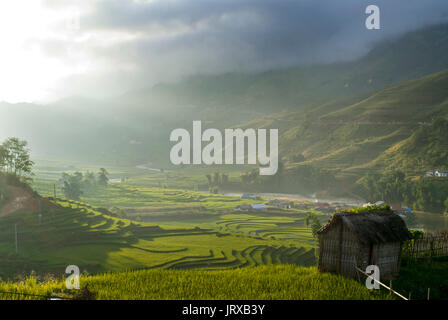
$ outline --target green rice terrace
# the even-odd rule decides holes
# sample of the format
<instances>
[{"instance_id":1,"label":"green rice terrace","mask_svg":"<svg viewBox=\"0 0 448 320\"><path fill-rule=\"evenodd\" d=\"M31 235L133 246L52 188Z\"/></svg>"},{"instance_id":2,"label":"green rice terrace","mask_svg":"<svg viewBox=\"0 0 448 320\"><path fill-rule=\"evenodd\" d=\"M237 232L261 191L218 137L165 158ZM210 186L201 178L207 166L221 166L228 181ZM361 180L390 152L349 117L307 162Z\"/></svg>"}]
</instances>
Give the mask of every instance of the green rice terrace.
<instances>
[{"instance_id":1,"label":"green rice terrace","mask_svg":"<svg viewBox=\"0 0 448 320\"><path fill-rule=\"evenodd\" d=\"M44 198L31 194L43 205L34 210L25 209L0 215L0 278L0 299L46 299L51 297L76 298L77 290L65 290L65 268L69 265L77 265L82 273L81 286L87 286L96 299L365 299L396 299L382 290L367 290L363 282L328 273L321 273L316 269L317 243L305 221L309 213L313 213L323 224L330 216L311 207L304 209L270 209L266 211L234 211L235 207L242 204L264 202L268 199L243 200L239 197L171 189L144 187L126 184L112 184L105 188L99 188L78 201L51 197L47 183L37 180L34 186ZM405 276L395 287L407 292L412 277ZM17 229L17 248L14 240Z\"/></svg>"},{"instance_id":2,"label":"green rice terrace","mask_svg":"<svg viewBox=\"0 0 448 320\"><path fill-rule=\"evenodd\" d=\"M192 218L193 214L187 214L184 221L174 222L168 217L166 222L155 223L135 221L114 216L112 212L83 203L70 200L50 198L55 208L33 212L18 212L0 218L0 253L7 267L1 269L1 277L5 279L17 275L17 273L28 274L32 271L42 274L49 273L60 274L68 264L75 264L90 273L155 268L180 269L191 268L220 269L271 264L292 264L304 266L315 265L315 244L309 228L304 225L304 213L289 213L284 216L273 216L263 213L226 213L212 215L213 219ZM184 191L154 190L170 198L175 193L180 197L190 197ZM18 231L18 253L15 252L14 238L15 224ZM222 208L226 208L222 197L209 195L216 202L222 202ZM115 188L108 188L113 196ZM204 199L206 204L211 199Z\"/></svg>"},{"instance_id":3,"label":"green rice terrace","mask_svg":"<svg viewBox=\"0 0 448 320\"><path fill-rule=\"evenodd\" d=\"M316 242L312 235L310 227L305 225L305 217L311 212L317 215L324 222L329 216L314 210L286 209L274 209L262 212L239 212L234 210L238 205L265 202L266 199L244 200L239 197L170 189L138 186L127 184L112 184L104 188L98 188L82 197L83 202L51 197L51 181L37 180L32 185L44 198L37 195L29 195L39 202L39 207L32 210L28 208L0 215L1 292L13 292L0 294L0 298L11 299L42 298L63 291L64 283L63 279L65 268L72 264L77 265L83 274L82 283L89 283L89 288L99 299L179 299L183 298L202 299L238 298L235 292L252 282L254 286L264 287L267 281L278 286L267 291L255 288L240 294L241 298L284 299L294 298L301 299L338 297L330 293L335 290L309 293L304 289L311 285L320 287L322 281L327 287L343 282L352 294L344 297L353 298L378 298L354 281L346 284L343 278L333 275L320 276L316 268ZM164 278L158 285L158 289L146 285L152 278ZM111 289L114 285L127 287L129 291ZM288 277L291 268L297 268L296 276ZM290 280L296 278L296 288L289 290L284 289L295 284ZM187 285L191 279L197 279L197 285ZM175 280L182 286L176 289ZM340 298L347 292L341 289ZM17 229L17 247L14 239ZM216 290L216 285L226 289ZM38 296L29 296L22 293L34 294ZM328 285L325 276L331 279ZM259 276L266 273L266 279Z\"/></svg>"},{"instance_id":4,"label":"green rice terrace","mask_svg":"<svg viewBox=\"0 0 448 320\"><path fill-rule=\"evenodd\" d=\"M240 197L205 192L144 186L130 183L113 183L105 187L96 187L84 193L79 202L61 197L61 189L56 186L57 198L54 197L55 180L34 179L33 187L39 194L29 194L40 205L34 209L27 208L4 214L3 206L0 216L0 259L2 267L0 271L0 299L46 299L51 297L76 298L80 291L65 289L65 268L69 265L78 265L82 274L81 287L86 286L96 299L364 299L395 299L383 291L368 290L362 282L337 275L319 272L316 267L317 243L305 221L311 212L322 224L328 220L330 213L317 210L312 204L303 202L297 208L283 209L271 207L263 211L235 211L238 206L266 202L270 199L244 199ZM17 229L17 248L15 241Z\"/></svg>"}]
</instances>

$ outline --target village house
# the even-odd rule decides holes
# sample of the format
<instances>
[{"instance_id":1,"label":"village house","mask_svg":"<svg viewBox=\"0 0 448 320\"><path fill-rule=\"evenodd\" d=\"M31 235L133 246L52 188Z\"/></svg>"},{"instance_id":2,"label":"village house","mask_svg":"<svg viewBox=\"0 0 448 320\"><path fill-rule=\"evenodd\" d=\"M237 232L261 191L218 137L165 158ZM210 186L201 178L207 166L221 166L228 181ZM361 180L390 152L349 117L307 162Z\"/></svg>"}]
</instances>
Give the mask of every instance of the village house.
<instances>
[{"instance_id":1,"label":"village house","mask_svg":"<svg viewBox=\"0 0 448 320\"><path fill-rule=\"evenodd\" d=\"M244 194L240 197L243 199L250 199L255 200L259 198L256 195L252 194Z\"/></svg>"},{"instance_id":2,"label":"village house","mask_svg":"<svg viewBox=\"0 0 448 320\"><path fill-rule=\"evenodd\" d=\"M315 204L315 208L318 209L328 209L332 206L328 203L324 202L316 202Z\"/></svg>"},{"instance_id":3,"label":"village house","mask_svg":"<svg viewBox=\"0 0 448 320\"><path fill-rule=\"evenodd\" d=\"M408 214L408 215L413 213L413 210L410 208L404 206L396 210L396 212L402 215L402 216Z\"/></svg>"},{"instance_id":4,"label":"village house","mask_svg":"<svg viewBox=\"0 0 448 320\"><path fill-rule=\"evenodd\" d=\"M270 200L268 203L269 206L274 206L278 208L287 209L289 209L293 208L294 204L292 201L280 200L274 199L276 200Z\"/></svg>"},{"instance_id":5,"label":"village house","mask_svg":"<svg viewBox=\"0 0 448 320\"><path fill-rule=\"evenodd\" d=\"M334 214L327 224L318 231L320 249L318 267L321 272L335 272L348 277L354 277L358 275L356 267L364 271L368 265L378 265L381 279L393 279L398 275L401 259L401 253L403 242L410 239L411 235L401 217L392 210L371 210L357 213L349 212L339 212Z\"/></svg>"},{"instance_id":6,"label":"village house","mask_svg":"<svg viewBox=\"0 0 448 320\"><path fill-rule=\"evenodd\" d=\"M309 209L313 206L312 205L311 203L299 202L294 202L293 204L293 208L300 209Z\"/></svg>"},{"instance_id":7,"label":"village house","mask_svg":"<svg viewBox=\"0 0 448 320\"><path fill-rule=\"evenodd\" d=\"M434 175L434 171L427 171L424 176L424 178L433 177Z\"/></svg>"},{"instance_id":8,"label":"village house","mask_svg":"<svg viewBox=\"0 0 448 320\"><path fill-rule=\"evenodd\" d=\"M265 204L251 204L251 209L258 211L263 211L267 210L267 205Z\"/></svg>"},{"instance_id":9,"label":"village house","mask_svg":"<svg viewBox=\"0 0 448 320\"><path fill-rule=\"evenodd\" d=\"M240 205L235 208L234 211L245 211L245 212L254 210L257 211L263 211L267 210L267 205L265 204L252 204L248 205Z\"/></svg>"},{"instance_id":10,"label":"village house","mask_svg":"<svg viewBox=\"0 0 448 320\"><path fill-rule=\"evenodd\" d=\"M390 203L389 205L392 210L400 210L402 207L401 203Z\"/></svg>"},{"instance_id":11,"label":"village house","mask_svg":"<svg viewBox=\"0 0 448 320\"><path fill-rule=\"evenodd\" d=\"M249 205L241 205L237 206L234 210L235 211L247 211L251 210L251 206Z\"/></svg>"},{"instance_id":12,"label":"village house","mask_svg":"<svg viewBox=\"0 0 448 320\"><path fill-rule=\"evenodd\" d=\"M316 202L314 206L314 209L320 211L320 212L331 213L335 211L335 207L332 206L328 203L324 202Z\"/></svg>"}]
</instances>

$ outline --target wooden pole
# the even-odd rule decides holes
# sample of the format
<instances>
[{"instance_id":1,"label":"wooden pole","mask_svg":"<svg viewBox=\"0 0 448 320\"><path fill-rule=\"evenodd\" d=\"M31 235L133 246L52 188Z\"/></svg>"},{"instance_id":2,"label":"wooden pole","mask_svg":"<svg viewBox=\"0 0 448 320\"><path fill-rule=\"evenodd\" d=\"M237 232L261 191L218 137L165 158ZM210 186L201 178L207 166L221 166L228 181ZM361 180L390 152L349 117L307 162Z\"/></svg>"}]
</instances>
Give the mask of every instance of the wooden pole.
<instances>
[{"instance_id":1,"label":"wooden pole","mask_svg":"<svg viewBox=\"0 0 448 320\"><path fill-rule=\"evenodd\" d=\"M373 278L373 281L378 283L381 286L395 294L404 300L408 300L408 298L407 298L395 291L391 288L387 286L380 281L377 280ZM357 270L361 273L368 277L370 276L362 270L356 267Z\"/></svg>"},{"instance_id":2,"label":"wooden pole","mask_svg":"<svg viewBox=\"0 0 448 320\"><path fill-rule=\"evenodd\" d=\"M430 288L428 288L427 299L428 300L430 300Z\"/></svg>"}]
</instances>

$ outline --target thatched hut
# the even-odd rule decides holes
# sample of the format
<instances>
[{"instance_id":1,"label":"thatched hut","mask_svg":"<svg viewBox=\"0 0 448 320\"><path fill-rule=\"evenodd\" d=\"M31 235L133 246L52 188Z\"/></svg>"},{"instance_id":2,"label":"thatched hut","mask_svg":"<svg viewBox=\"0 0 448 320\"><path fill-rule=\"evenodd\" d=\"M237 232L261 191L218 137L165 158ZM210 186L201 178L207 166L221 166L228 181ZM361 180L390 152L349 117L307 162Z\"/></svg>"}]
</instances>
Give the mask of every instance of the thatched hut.
<instances>
[{"instance_id":1,"label":"thatched hut","mask_svg":"<svg viewBox=\"0 0 448 320\"><path fill-rule=\"evenodd\" d=\"M377 265L380 270L380 278L385 279L394 279L399 272L401 253L403 242L410 239L411 235L401 217L392 210L374 209L363 212L339 212L334 214L328 223L318 231L320 249L318 267L320 271L336 272L349 277L357 277L356 266L364 271L368 265Z\"/></svg>"}]
</instances>

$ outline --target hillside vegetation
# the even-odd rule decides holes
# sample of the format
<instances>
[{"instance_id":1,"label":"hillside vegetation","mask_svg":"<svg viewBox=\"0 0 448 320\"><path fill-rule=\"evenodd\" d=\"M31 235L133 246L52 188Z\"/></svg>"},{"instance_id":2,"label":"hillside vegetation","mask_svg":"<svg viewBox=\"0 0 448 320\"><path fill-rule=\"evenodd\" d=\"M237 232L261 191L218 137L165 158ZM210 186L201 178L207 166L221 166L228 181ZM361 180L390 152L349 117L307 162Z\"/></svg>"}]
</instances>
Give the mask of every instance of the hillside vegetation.
<instances>
[{"instance_id":1,"label":"hillside vegetation","mask_svg":"<svg viewBox=\"0 0 448 320\"><path fill-rule=\"evenodd\" d=\"M362 284L352 279L348 279L338 275L318 272L315 267L300 267L289 265L267 266L230 270L212 271L190 270L148 270L131 272L113 273L80 278L81 287L87 285L89 290L94 294L96 299L116 300L120 299L145 300L216 300L355 300L385 300L394 299L383 291L369 290ZM43 299L55 295L70 297L74 292L68 292L64 289L65 283L61 281L51 281L44 283L37 283L35 279L29 279L23 283L19 284L11 283L0 283L0 291L13 292L18 294L0 294L0 299ZM43 295L41 297L27 296L23 294Z\"/></svg>"},{"instance_id":2,"label":"hillside vegetation","mask_svg":"<svg viewBox=\"0 0 448 320\"><path fill-rule=\"evenodd\" d=\"M300 182L311 191L322 189L340 188L341 182L347 181L349 186L368 173L382 174L393 169L398 169L410 175L422 175L428 170L446 167L447 130L445 118L448 114L448 69L441 72L394 86L380 91L348 106L344 106L342 99L331 104L315 105L319 112L309 112L305 114L301 111L287 112L272 115L247 123L244 127L283 128L279 141L279 152L285 164L281 183L273 184L277 191L295 190L301 193ZM318 170L315 178L307 180L307 176ZM339 179L339 183L331 182L333 178ZM313 181L319 181L313 189Z\"/></svg>"},{"instance_id":3,"label":"hillside vegetation","mask_svg":"<svg viewBox=\"0 0 448 320\"><path fill-rule=\"evenodd\" d=\"M359 102L336 111L317 117L306 118L296 127L291 128L283 134L280 140L280 149L283 155L287 157L299 153L305 157L304 162L333 170L338 173L351 174L359 174L367 169L365 165L378 157L396 144L401 143L412 135L414 131L424 126L431 124L434 119L445 117L448 113L448 70L383 90ZM427 139L432 139L425 149L445 139L440 122ZM417 156L412 148L407 148L406 157L411 158ZM420 143L425 143L421 137L426 134L423 128L419 132ZM408 169L414 169L411 162ZM290 119L292 115L284 115ZM440 148L436 149L432 152L438 152Z\"/></svg>"},{"instance_id":4,"label":"hillside vegetation","mask_svg":"<svg viewBox=\"0 0 448 320\"><path fill-rule=\"evenodd\" d=\"M401 169L417 175L422 173L429 169L448 169L448 119L439 118L434 123L421 127L417 130L408 138L396 144L387 150L379 157L368 165L372 167L376 166L391 169ZM448 105L446 109L448 112Z\"/></svg>"}]
</instances>

